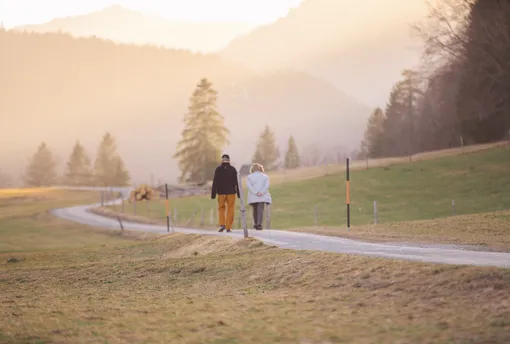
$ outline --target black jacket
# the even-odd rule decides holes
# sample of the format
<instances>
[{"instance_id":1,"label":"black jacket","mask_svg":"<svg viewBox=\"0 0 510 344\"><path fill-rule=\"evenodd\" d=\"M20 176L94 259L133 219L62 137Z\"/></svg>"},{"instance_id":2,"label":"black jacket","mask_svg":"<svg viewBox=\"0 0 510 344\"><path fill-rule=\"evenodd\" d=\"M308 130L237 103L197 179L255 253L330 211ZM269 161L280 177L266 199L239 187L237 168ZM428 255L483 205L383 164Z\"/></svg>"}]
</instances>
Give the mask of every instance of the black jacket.
<instances>
[{"instance_id":1,"label":"black jacket","mask_svg":"<svg viewBox=\"0 0 510 344\"><path fill-rule=\"evenodd\" d=\"M240 198L237 176L237 172L236 168L232 166L228 163L223 163L216 168L214 175L211 193L211 198L215 200L216 194L220 195L237 194L237 197Z\"/></svg>"}]
</instances>

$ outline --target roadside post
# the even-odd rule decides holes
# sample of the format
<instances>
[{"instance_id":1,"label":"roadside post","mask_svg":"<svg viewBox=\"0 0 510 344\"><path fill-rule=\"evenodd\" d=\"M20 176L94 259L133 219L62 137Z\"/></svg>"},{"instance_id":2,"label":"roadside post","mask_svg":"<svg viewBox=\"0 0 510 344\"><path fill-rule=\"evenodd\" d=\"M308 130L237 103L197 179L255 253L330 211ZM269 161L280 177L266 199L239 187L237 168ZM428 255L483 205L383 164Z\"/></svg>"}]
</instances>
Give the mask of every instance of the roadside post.
<instances>
[{"instance_id":1,"label":"roadside post","mask_svg":"<svg viewBox=\"0 0 510 344\"><path fill-rule=\"evenodd\" d=\"M349 162L349 158L347 158L346 161L346 193L347 221L347 229L349 232L351 219L350 218L350 179Z\"/></svg>"},{"instance_id":2,"label":"roadside post","mask_svg":"<svg viewBox=\"0 0 510 344\"><path fill-rule=\"evenodd\" d=\"M169 184L165 183L165 191L166 199L165 203L166 207L166 216L167 228L167 232L171 231L170 230L170 212L169 207L168 190L168 185Z\"/></svg>"}]
</instances>

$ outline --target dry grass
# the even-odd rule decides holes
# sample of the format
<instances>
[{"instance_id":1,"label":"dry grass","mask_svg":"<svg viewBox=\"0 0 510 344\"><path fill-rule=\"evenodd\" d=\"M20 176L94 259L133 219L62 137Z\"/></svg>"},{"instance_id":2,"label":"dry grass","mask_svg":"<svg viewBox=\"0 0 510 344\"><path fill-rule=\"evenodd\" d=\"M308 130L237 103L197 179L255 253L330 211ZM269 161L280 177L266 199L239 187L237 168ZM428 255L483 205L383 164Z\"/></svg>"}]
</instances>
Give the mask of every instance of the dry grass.
<instances>
[{"instance_id":1,"label":"dry grass","mask_svg":"<svg viewBox=\"0 0 510 344\"><path fill-rule=\"evenodd\" d=\"M322 235L335 236L374 242L403 242L427 244L451 244L480 246L487 249L510 252L510 210L470 215L462 215L430 220L413 221L351 227L350 231L339 227L334 228L318 227L298 228L288 229L291 231L313 233Z\"/></svg>"},{"instance_id":2,"label":"dry grass","mask_svg":"<svg viewBox=\"0 0 510 344\"><path fill-rule=\"evenodd\" d=\"M27 253L23 262L0 265L0 343L311 343L508 343L510 339L510 270L500 269L434 265L341 255L283 250L263 245L255 240L234 242L227 238L214 238L177 234L126 247L105 247L54 253ZM6 256L0 255L0 261L5 262Z\"/></svg>"},{"instance_id":3,"label":"dry grass","mask_svg":"<svg viewBox=\"0 0 510 344\"><path fill-rule=\"evenodd\" d=\"M129 244L134 239L142 239L147 237L146 233L112 231L78 224L53 217L47 212L51 209L75 205L86 204L97 202L98 196L97 192L83 191L74 191L40 188L42 189L14 189L0 190L0 252L17 252L77 248L110 244Z\"/></svg>"}]
</instances>

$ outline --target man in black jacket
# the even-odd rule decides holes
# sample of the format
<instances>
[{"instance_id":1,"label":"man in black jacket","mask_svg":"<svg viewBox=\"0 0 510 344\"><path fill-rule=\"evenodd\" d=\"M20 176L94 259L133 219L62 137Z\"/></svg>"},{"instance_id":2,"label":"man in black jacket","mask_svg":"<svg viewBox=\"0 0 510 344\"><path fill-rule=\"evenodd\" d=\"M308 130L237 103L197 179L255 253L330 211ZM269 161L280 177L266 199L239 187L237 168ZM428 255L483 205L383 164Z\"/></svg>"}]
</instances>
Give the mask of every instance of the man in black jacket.
<instances>
[{"instance_id":1,"label":"man in black jacket","mask_svg":"<svg viewBox=\"0 0 510 344\"><path fill-rule=\"evenodd\" d=\"M218 208L219 232L222 232L226 229L230 233L234 220L236 196L240 198L237 175L237 171L234 166L230 166L230 157L225 153L222 157L221 165L216 168L214 175L211 193L211 199L215 199L218 194Z\"/></svg>"}]
</instances>

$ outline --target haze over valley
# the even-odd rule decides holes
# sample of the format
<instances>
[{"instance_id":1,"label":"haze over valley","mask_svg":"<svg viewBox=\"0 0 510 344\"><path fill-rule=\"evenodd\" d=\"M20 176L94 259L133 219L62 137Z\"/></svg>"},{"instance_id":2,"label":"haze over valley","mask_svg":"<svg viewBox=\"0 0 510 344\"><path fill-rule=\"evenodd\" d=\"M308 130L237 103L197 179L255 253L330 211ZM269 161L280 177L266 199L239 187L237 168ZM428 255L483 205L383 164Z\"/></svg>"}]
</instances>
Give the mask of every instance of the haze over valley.
<instances>
[{"instance_id":1,"label":"haze over valley","mask_svg":"<svg viewBox=\"0 0 510 344\"><path fill-rule=\"evenodd\" d=\"M207 78L218 93L218 108L230 133L228 151L236 163L250 163L259 135L266 125L273 129L282 157L290 135L294 137L301 152L308 152L315 161L333 162L359 148L368 117L375 105L384 105L392 85L399 79L402 68L417 63L421 52L418 41L410 35L410 25L424 13L421 1L392 1L395 10L383 18L378 14L383 8L375 0L363 0L356 4L345 1L307 0L276 21L257 27L254 23L232 22L191 23L174 21L115 5L90 13L57 18L46 23L18 25L0 32L0 47L4 53L0 65L2 92L0 96L1 127L2 147L2 170L14 176L20 176L39 143L44 140L57 157L62 168L76 140L80 141L91 156L95 155L100 139L108 131L116 138L119 151L135 183L145 181L151 176L161 179L175 180L179 174L176 161L172 158L183 127L183 118L195 87L202 78ZM364 11L365 6L373 7L373 11Z\"/></svg>"}]
</instances>

